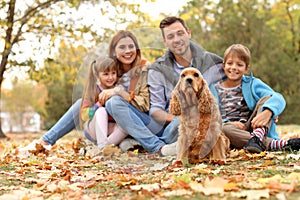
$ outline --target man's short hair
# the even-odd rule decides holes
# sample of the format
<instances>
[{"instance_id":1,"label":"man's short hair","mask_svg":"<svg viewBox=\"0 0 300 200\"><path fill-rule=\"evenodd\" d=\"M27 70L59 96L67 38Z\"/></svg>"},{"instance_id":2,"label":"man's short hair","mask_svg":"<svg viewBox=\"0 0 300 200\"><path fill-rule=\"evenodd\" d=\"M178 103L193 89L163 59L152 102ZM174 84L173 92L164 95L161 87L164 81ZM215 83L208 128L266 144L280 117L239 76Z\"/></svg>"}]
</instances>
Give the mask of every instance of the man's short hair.
<instances>
[{"instance_id":1,"label":"man's short hair","mask_svg":"<svg viewBox=\"0 0 300 200\"><path fill-rule=\"evenodd\" d=\"M165 18L160 22L159 28L161 29L161 30L163 38L165 37L163 29L168 26L169 26L174 23L178 21L179 22L181 23L186 30L188 30L188 28L184 20L181 18L174 16L169 16Z\"/></svg>"}]
</instances>

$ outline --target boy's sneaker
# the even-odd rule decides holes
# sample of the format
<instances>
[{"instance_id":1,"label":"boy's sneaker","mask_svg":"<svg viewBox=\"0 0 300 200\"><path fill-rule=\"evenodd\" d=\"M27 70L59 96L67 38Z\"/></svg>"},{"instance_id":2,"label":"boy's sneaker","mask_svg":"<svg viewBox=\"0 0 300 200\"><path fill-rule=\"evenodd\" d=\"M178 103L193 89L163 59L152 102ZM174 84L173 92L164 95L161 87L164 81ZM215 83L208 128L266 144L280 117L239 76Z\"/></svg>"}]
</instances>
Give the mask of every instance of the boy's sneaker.
<instances>
[{"instance_id":1,"label":"boy's sneaker","mask_svg":"<svg viewBox=\"0 0 300 200\"><path fill-rule=\"evenodd\" d=\"M290 139L287 141L287 145L284 146L285 151L286 150L290 149L294 151L298 151L300 148L300 138L292 138L294 139Z\"/></svg>"},{"instance_id":2,"label":"boy's sneaker","mask_svg":"<svg viewBox=\"0 0 300 200\"><path fill-rule=\"evenodd\" d=\"M140 148L142 146L139 142L132 138L126 138L119 144L119 148L123 151L121 152L126 152L132 150L134 150L136 148Z\"/></svg>"},{"instance_id":3,"label":"boy's sneaker","mask_svg":"<svg viewBox=\"0 0 300 200\"><path fill-rule=\"evenodd\" d=\"M265 146L262 142L257 136L252 136L254 137L250 138L248 142L244 147L245 150L251 153L262 153L260 152L265 151L266 147Z\"/></svg>"},{"instance_id":4,"label":"boy's sneaker","mask_svg":"<svg viewBox=\"0 0 300 200\"><path fill-rule=\"evenodd\" d=\"M173 142L175 143L167 144L163 146L162 147L160 151L160 155L163 156L175 156L177 155L177 151L176 146L177 146L177 142Z\"/></svg>"}]
</instances>

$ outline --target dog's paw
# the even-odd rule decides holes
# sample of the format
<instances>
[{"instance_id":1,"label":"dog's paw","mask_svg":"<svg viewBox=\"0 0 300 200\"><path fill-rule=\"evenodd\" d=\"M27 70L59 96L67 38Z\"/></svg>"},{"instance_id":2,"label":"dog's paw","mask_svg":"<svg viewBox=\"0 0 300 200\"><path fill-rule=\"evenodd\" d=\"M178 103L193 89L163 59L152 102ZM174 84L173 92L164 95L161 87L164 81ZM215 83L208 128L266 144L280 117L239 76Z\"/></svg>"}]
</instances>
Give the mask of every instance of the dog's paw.
<instances>
[{"instance_id":1,"label":"dog's paw","mask_svg":"<svg viewBox=\"0 0 300 200\"><path fill-rule=\"evenodd\" d=\"M172 162L172 166L175 167L183 167L183 162L180 160L176 160Z\"/></svg>"},{"instance_id":2,"label":"dog's paw","mask_svg":"<svg viewBox=\"0 0 300 200\"><path fill-rule=\"evenodd\" d=\"M226 160L210 160L210 162L208 163L213 164L224 165L228 164L226 162Z\"/></svg>"}]
</instances>

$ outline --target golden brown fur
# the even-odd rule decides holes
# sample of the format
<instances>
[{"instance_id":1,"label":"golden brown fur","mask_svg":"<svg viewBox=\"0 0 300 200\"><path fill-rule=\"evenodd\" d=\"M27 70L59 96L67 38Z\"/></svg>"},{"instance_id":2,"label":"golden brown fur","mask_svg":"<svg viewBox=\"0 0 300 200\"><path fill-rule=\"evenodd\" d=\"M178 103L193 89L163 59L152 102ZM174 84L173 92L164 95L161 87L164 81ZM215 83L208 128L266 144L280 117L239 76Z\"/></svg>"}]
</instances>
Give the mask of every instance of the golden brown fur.
<instances>
[{"instance_id":1,"label":"golden brown fur","mask_svg":"<svg viewBox=\"0 0 300 200\"><path fill-rule=\"evenodd\" d=\"M172 98L170 104L170 112L174 115L179 116L180 121L178 142L177 147L177 160L181 161L187 156L190 163L198 163L208 158L214 161L221 160L225 161L229 148L229 140L222 131L222 123L221 118L216 101L210 91L206 82L197 68L187 68L182 71L179 80L172 93Z\"/></svg>"}]
</instances>

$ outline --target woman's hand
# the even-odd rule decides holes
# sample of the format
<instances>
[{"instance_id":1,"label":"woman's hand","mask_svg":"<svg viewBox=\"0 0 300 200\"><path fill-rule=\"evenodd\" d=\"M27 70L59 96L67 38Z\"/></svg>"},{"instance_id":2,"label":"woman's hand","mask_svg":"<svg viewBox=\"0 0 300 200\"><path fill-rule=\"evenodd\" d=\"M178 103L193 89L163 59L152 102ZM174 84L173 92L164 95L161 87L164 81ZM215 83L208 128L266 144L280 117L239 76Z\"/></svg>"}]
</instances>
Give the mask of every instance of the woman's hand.
<instances>
[{"instance_id":1,"label":"woman's hand","mask_svg":"<svg viewBox=\"0 0 300 200\"><path fill-rule=\"evenodd\" d=\"M251 124L251 125L253 129L260 128L261 128L267 125L269 122L273 114L269 109L265 109L264 111L258 114L252 119Z\"/></svg>"},{"instance_id":2,"label":"woman's hand","mask_svg":"<svg viewBox=\"0 0 300 200\"><path fill-rule=\"evenodd\" d=\"M98 102L103 106L104 106L106 101L112 96L115 94L114 91L114 89L107 89L103 90L99 95L98 98Z\"/></svg>"}]
</instances>

